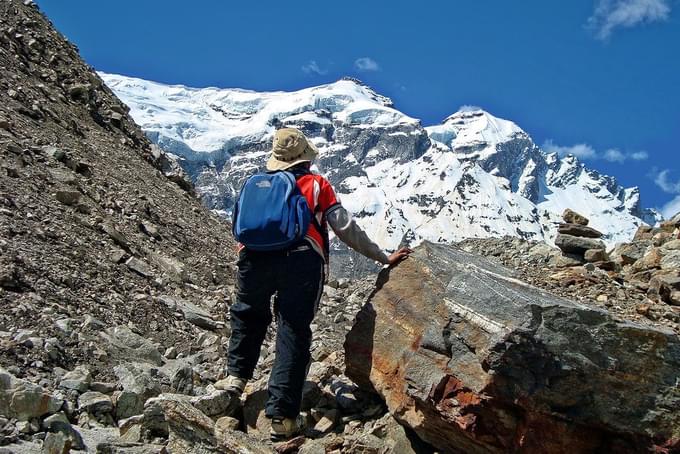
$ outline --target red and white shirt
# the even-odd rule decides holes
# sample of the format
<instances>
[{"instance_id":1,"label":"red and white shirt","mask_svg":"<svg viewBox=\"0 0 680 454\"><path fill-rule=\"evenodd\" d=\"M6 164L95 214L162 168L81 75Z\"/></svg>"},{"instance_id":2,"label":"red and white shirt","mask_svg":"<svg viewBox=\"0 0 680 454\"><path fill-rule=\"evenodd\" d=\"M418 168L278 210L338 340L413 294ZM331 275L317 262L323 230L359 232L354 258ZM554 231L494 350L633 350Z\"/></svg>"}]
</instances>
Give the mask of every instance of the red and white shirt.
<instances>
[{"instance_id":1,"label":"red and white shirt","mask_svg":"<svg viewBox=\"0 0 680 454\"><path fill-rule=\"evenodd\" d=\"M334 207L339 205L334 189L328 181L321 175L309 173L298 177L296 181L298 187L303 195L306 199L311 211L316 218L316 223L312 222L305 237L311 244L314 249L322 255L326 261L328 255L327 245L324 239L328 237L328 227L325 214ZM318 225L324 231L319 231Z\"/></svg>"}]
</instances>

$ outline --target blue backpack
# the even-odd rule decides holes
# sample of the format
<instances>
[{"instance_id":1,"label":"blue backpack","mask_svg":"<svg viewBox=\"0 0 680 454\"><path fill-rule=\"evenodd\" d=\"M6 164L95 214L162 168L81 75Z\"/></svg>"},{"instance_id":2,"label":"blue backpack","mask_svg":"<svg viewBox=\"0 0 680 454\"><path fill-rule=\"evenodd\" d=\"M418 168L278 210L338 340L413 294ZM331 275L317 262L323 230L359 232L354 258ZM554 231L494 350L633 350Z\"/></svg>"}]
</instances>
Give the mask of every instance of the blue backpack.
<instances>
[{"instance_id":1,"label":"blue backpack","mask_svg":"<svg viewBox=\"0 0 680 454\"><path fill-rule=\"evenodd\" d=\"M273 173L258 173L248 178L242 188L234 208L232 228L235 239L249 249L260 251L272 251L286 249L303 239L308 230L312 215L307 202L296 184L296 178L293 173L285 171L278 171Z\"/></svg>"}]
</instances>

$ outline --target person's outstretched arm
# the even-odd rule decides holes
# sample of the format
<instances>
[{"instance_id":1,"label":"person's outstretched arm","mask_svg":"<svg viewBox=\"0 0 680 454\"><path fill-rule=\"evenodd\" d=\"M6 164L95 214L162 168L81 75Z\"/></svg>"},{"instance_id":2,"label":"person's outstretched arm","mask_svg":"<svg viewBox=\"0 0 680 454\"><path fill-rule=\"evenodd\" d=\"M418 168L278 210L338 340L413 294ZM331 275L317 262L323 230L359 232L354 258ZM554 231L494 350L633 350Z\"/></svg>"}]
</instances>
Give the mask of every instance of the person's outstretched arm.
<instances>
[{"instance_id":1,"label":"person's outstretched arm","mask_svg":"<svg viewBox=\"0 0 680 454\"><path fill-rule=\"evenodd\" d=\"M349 212L338 203L326 212L326 218L328 223L331 227L338 238L350 247L366 257L384 264L394 265L408 256L411 250L407 248L402 248L388 256L378 245L371 240L368 236L354 220Z\"/></svg>"}]
</instances>

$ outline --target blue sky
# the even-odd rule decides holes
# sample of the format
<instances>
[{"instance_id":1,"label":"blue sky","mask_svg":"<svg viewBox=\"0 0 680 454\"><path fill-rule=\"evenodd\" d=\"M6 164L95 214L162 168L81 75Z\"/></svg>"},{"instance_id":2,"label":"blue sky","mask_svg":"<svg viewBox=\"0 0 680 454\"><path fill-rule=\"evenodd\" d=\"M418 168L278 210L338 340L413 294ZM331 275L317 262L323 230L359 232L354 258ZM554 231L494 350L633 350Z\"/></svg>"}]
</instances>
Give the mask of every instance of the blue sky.
<instances>
[{"instance_id":1,"label":"blue sky","mask_svg":"<svg viewBox=\"0 0 680 454\"><path fill-rule=\"evenodd\" d=\"M197 86L237 87L258 90L291 90L329 82L346 75L356 76L395 102L397 108L428 125L438 123L463 105L477 105L497 116L515 121L548 150L577 153L593 168L617 177L624 186L640 185L644 205L680 212L680 19L680 0L573 0L553 3L543 0L464 2L355 1L235 2L44 0L37 1L60 31L78 45L85 60L99 70L165 82Z\"/></svg>"}]
</instances>

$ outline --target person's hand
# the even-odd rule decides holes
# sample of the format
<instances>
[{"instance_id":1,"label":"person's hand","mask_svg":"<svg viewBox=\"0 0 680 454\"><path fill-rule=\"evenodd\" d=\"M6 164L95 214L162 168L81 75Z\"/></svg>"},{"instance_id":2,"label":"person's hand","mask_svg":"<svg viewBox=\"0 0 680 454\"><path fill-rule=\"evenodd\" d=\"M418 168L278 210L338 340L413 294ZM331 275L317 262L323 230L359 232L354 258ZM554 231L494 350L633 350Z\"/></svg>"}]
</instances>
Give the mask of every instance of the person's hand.
<instances>
[{"instance_id":1,"label":"person's hand","mask_svg":"<svg viewBox=\"0 0 680 454\"><path fill-rule=\"evenodd\" d=\"M389 262L389 266L391 267L397 264L408 257L410 253L414 252L410 248L406 247L403 247L391 254L388 258Z\"/></svg>"}]
</instances>

